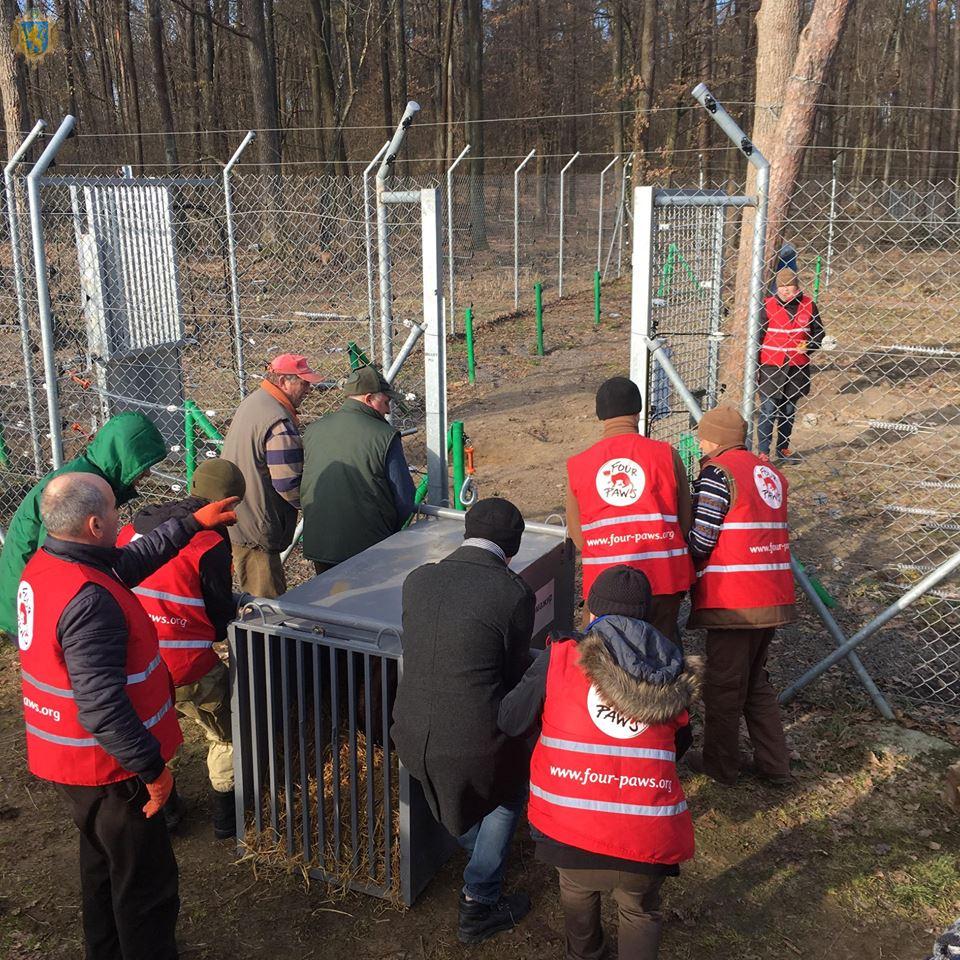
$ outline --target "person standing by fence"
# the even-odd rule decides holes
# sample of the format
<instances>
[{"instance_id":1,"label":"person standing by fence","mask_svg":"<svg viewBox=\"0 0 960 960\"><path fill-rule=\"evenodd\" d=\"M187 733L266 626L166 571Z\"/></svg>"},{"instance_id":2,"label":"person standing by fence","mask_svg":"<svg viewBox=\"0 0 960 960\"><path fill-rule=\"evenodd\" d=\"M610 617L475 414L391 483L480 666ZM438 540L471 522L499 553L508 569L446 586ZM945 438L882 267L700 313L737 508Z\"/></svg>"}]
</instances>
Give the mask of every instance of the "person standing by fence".
<instances>
[{"instance_id":1,"label":"person standing by fence","mask_svg":"<svg viewBox=\"0 0 960 960\"><path fill-rule=\"evenodd\" d=\"M593 583L604 570L621 563L643 570L654 592L648 620L664 634L679 641L678 617L683 597L695 578L686 540L691 518L689 481L681 457L669 444L639 436L639 423L643 403L638 386L626 377L614 377L601 384L596 395L596 415L602 423L602 438L585 451L567 460L566 518L569 534L582 552L584 600Z\"/></svg>"},{"instance_id":2,"label":"person standing by fence","mask_svg":"<svg viewBox=\"0 0 960 960\"><path fill-rule=\"evenodd\" d=\"M767 298L764 304L760 342L758 381L760 400L757 435L757 453L770 456L775 428L777 435L775 458L788 462L795 462L796 456L790 445L797 405L801 399L809 394L811 386L810 354L820 348L824 332L817 306L809 296L800 291L798 274L786 266L776 273L776 294Z\"/></svg>"},{"instance_id":3,"label":"person standing by fence","mask_svg":"<svg viewBox=\"0 0 960 960\"><path fill-rule=\"evenodd\" d=\"M226 640L228 623L236 617L237 605L232 589L232 567L229 534L226 528L197 531L188 546L133 589L158 632L160 653L170 672L176 691L175 703L178 714L197 723L207 738L207 764L213 811L213 829L216 839L230 839L236 832L229 672L213 645ZM122 546L146 535L171 518L185 518L211 502L244 497L245 480L237 467L225 459L204 460L192 475L190 497L145 507L119 532L118 545ZM175 788L163 811L170 830L176 829L186 809Z\"/></svg>"},{"instance_id":4,"label":"person standing by fence","mask_svg":"<svg viewBox=\"0 0 960 960\"><path fill-rule=\"evenodd\" d=\"M745 448L747 424L736 410L721 405L705 413L697 429L704 460L695 487L694 525L689 538L698 573L688 628L706 628L707 669L704 696L705 715L703 752L687 754L688 767L729 786L736 782L741 768L739 745L740 716L744 716L754 752L753 773L781 786L792 782L789 756L776 695L766 668L769 647L777 628L795 620L795 595L789 548L787 480L780 472Z\"/></svg>"},{"instance_id":5,"label":"person standing by fence","mask_svg":"<svg viewBox=\"0 0 960 960\"><path fill-rule=\"evenodd\" d=\"M641 571L622 565L605 570L593 583L587 603L592 622L584 635L554 638L534 662L519 685L502 700L497 723L508 736L523 736L543 726L531 763L529 818L539 860L558 868L568 960L593 960L603 954L604 939L600 918L601 893L611 892L619 907L619 956L633 960L656 960L661 927L660 890L666 878L679 874L679 864L694 855L693 827L675 765L692 740L687 710L699 693L703 669L700 658L684 657L679 647L646 622L651 597L649 581Z\"/></svg>"},{"instance_id":6,"label":"person standing by fence","mask_svg":"<svg viewBox=\"0 0 960 960\"><path fill-rule=\"evenodd\" d=\"M39 508L48 537L26 566L17 590L17 637L20 653L27 761L31 773L56 785L79 831L83 929L88 960L176 960L175 928L179 907L177 866L164 817L158 815L173 790L173 777L166 765L183 740L174 709L172 680L159 652L156 630L131 589L187 545L198 531L235 522L231 499L209 504L184 518L170 520L122 549L115 548L119 519L113 490L101 476L70 472L52 479L43 493Z\"/></svg>"},{"instance_id":7,"label":"person standing by fence","mask_svg":"<svg viewBox=\"0 0 960 960\"><path fill-rule=\"evenodd\" d=\"M465 516L465 539L458 549L438 563L425 564L409 574L403 586L403 671L396 697L391 734L401 761L420 783L433 815L470 854L459 899L459 940L475 944L515 925L531 908L526 893L502 894L502 882L512 838L523 811L528 784L529 746L524 740L507 737L498 729L497 716L502 697L519 682L529 664L529 648L534 621L535 596L527 583L509 568L509 560L518 552L524 527L522 515L511 502L492 497L476 503Z\"/></svg>"},{"instance_id":8,"label":"person standing by fence","mask_svg":"<svg viewBox=\"0 0 960 960\"><path fill-rule=\"evenodd\" d=\"M223 457L238 466L245 479L246 494L237 511L238 522L230 531L236 576L241 590L258 597L275 598L286 592L286 581L280 554L293 542L300 505L300 491L303 466L303 446L297 411L313 386L322 381L321 376L310 368L304 355L282 354L272 361L259 388L241 401L232 420L221 452Z\"/></svg>"},{"instance_id":9,"label":"person standing by fence","mask_svg":"<svg viewBox=\"0 0 960 960\"><path fill-rule=\"evenodd\" d=\"M304 465L301 495L304 525L303 554L312 561L318 574L398 532L414 510L415 490L403 449L400 432L386 420L397 394L377 369L369 364L354 371L342 385L346 398L340 409L321 417L307 428L304 438Z\"/></svg>"}]
</instances>

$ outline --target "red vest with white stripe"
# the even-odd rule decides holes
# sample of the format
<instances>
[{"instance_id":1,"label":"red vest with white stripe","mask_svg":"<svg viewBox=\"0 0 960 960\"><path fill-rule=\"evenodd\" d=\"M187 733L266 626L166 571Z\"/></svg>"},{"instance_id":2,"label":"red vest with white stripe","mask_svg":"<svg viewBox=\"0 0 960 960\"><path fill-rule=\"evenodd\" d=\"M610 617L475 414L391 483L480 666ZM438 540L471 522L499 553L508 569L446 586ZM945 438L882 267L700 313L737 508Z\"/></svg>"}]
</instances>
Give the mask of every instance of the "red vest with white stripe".
<instances>
[{"instance_id":1,"label":"red vest with white stripe","mask_svg":"<svg viewBox=\"0 0 960 960\"><path fill-rule=\"evenodd\" d=\"M602 571L611 566L622 564L641 569L649 579L653 595L666 595L686 591L694 580L694 569L678 519L677 481L672 449L668 444L633 434L605 438L567 461L569 487L578 501L582 533L583 597L587 598L591 586Z\"/></svg>"},{"instance_id":2,"label":"red vest with white stripe","mask_svg":"<svg viewBox=\"0 0 960 960\"><path fill-rule=\"evenodd\" d=\"M199 568L201 558L209 550L223 543L222 535L212 530L203 530L195 534L185 548L153 574L141 582L133 591L156 628L161 655L166 663L177 687L196 682L220 662L213 648L215 629L207 613L203 596ZM122 528L118 536L118 546L124 546L136 537L133 526L129 524Z\"/></svg>"},{"instance_id":3,"label":"red vest with white stripe","mask_svg":"<svg viewBox=\"0 0 960 960\"><path fill-rule=\"evenodd\" d=\"M40 549L26 565L17 593L18 639L20 650L28 767L38 777L62 784L98 786L128 779L136 775L122 767L81 725L56 629L63 610L85 584L92 582L107 590L119 605L128 627L126 692L137 715L158 741L164 763L172 758L183 739L174 709L172 680L159 654L157 638L152 624L131 592L112 577L88 566L59 559Z\"/></svg>"},{"instance_id":4,"label":"red vest with white stripe","mask_svg":"<svg viewBox=\"0 0 960 960\"><path fill-rule=\"evenodd\" d=\"M651 727L625 718L604 704L580 666L576 640L563 640L551 644L541 734L532 757L528 816L530 823L548 837L586 851L639 862L673 864L689 860L695 851L692 821L676 770L675 731L689 721L686 710L669 722Z\"/></svg>"},{"instance_id":5,"label":"red vest with white stripe","mask_svg":"<svg viewBox=\"0 0 960 960\"><path fill-rule=\"evenodd\" d=\"M775 296L767 298L765 302L767 325L760 353L760 363L764 365L801 367L809 364L809 355L805 349L813 316L813 301L809 296L803 295L794 317L791 317L787 309Z\"/></svg>"},{"instance_id":6,"label":"red vest with white stripe","mask_svg":"<svg viewBox=\"0 0 960 960\"><path fill-rule=\"evenodd\" d=\"M736 496L723 522L716 545L708 558L698 562L698 582L693 593L693 609L718 608L731 610L794 604L794 581L790 566L788 519L788 482L782 473L747 450L733 449L722 452L709 462L722 468L733 478Z\"/></svg>"}]
</instances>

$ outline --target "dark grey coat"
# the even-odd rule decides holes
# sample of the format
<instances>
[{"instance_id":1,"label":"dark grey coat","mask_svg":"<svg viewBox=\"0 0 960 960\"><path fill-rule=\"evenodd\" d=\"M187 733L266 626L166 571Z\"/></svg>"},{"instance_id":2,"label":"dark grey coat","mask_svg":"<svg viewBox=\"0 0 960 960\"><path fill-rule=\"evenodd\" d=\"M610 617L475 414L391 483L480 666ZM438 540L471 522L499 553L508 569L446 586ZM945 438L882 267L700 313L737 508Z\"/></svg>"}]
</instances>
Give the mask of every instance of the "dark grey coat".
<instances>
[{"instance_id":1,"label":"dark grey coat","mask_svg":"<svg viewBox=\"0 0 960 960\"><path fill-rule=\"evenodd\" d=\"M438 563L421 566L408 576L403 586L403 670L394 707L392 737L401 761L421 783L433 814L455 837L462 834L502 803L525 795L529 773L529 746L526 740L508 737L497 728L500 701L519 681L530 662L529 647L534 618L534 596L529 586L495 555L479 547L464 546Z\"/></svg>"}]
</instances>

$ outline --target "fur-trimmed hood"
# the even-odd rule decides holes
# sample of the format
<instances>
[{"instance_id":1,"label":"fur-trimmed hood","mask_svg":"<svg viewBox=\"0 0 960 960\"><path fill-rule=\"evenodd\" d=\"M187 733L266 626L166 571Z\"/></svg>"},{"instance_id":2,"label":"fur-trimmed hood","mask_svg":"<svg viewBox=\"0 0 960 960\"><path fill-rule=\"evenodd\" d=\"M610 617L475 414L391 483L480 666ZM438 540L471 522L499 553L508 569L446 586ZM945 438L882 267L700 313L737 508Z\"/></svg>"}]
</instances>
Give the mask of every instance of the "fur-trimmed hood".
<instances>
[{"instance_id":1,"label":"fur-trimmed hood","mask_svg":"<svg viewBox=\"0 0 960 960\"><path fill-rule=\"evenodd\" d=\"M594 622L578 645L579 664L608 705L624 715L643 723L656 724L667 722L692 704L700 695L704 670L703 660L699 657L684 657L679 647L648 623L623 616L606 616Z\"/></svg>"}]
</instances>

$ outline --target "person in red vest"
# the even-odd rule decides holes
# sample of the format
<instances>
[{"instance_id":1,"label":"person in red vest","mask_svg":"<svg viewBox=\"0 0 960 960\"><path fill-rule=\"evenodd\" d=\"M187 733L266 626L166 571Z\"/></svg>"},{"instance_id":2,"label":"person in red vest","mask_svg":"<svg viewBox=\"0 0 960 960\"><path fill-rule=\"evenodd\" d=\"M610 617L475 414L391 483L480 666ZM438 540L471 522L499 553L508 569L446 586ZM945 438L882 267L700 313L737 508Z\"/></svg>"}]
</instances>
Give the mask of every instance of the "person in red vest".
<instances>
[{"instance_id":1,"label":"person in red vest","mask_svg":"<svg viewBox=\"0 0 960 960\"><path fill-rule=\"evenodd\" d=\"M775 426L777 431L776 457L792 463L797 459L790 445L797 403L811 391L810 354L821 347L824 332L817 306L810 297L800 291L798 275L790 268L783 268L776 273L776 295L766 298L760 334L758 385L760 396L757 445L758 454L770 456Z\"/></svg>"},{"instance_id":2,"label":"person in red vest","mask_svg":"<svg viewBox=\"0 0 960 960\"><path fill-rule=\"evenodd\" d=\"M177 866L164 818L156 816L173 790L173 778L166 765L183 741L173 705L173 685L159 652L156 630L130 588L170 559L202 529L212 529L235 521L232 499L210 504L185 519L171 520L121 550L115 547L119 521L113 489L102 477L85 473L66 473L49 481L39 505L48 538L25 566L17 591L17 636L20 653L28 767L33 774L58 786L79 831L83 924L86 960L176 960L175 926L179 907Z\"/></svg>"},{"instance_id":3,"label":"person in red vest","mask_svg":"<svg viewBox=\"0 0 960 960\"><path fill-rule=\"evenodd\" d=\"M777 697L766 668L769 647L777 628L795 620L795 590L790 565L787 480L775 467L745 449L746 423L736 410L722 405L705 413L697 429L703 457L701 472L695 484L694 524L689 543L697 566L698 582L694 590L688 628L706 628L707 671L704 692L705 719L703 755L691 751L687 758L690 768L731 786L740 774L739 728L743 715L754 751L752 772L778 785L791 784L789 751L785 739Z\"/></svg>"},{"instance_id":4,"label":"person in red vest","mask_svg":"<svg viewBox=\"0 0 960 960\"><path fill-rule=\"evenodd\" d=\"M679 874L679 864L694 856L694 831L675 763L691 743L688 709L698 695L704 666L698 657L685 657L677 645L646 621L651 599L650 583L641 571L622 565L606 569L593 583L587 600L592 622L584 635L553 639L499 706L498 724L509 737L527 734L541 721L543 726L531 762L528 817L540 860L558 869L566 933L566 956L572 960L593 960L603 955L604 939L600 919L601 893L612 893L619 907L619 956L633 960L653 960L658 954L661 921L660 891L666 877Z\"/></svg>"},{"instance_id":5,"label":"person in red vest","mask_svg":"<svg viewBox=\"0 0 960 960\"><path fill-rule=\"evenodd\" d=\"M681 457L669 444L639 436L639 419L643 404L638 386L627 377L615 377L603 382L596 393L596 412L603 425L601 440L567 461L568 487L566 502L566 517L569 534L582 552L583 596L586 600L593 583L604 570L621 563L643 570L652 586L653 599L647 618L658 630L679 641L677 620L682 599L696 577L685 539L691 522L689 481Z\"/></svg>"},{"instance_id":6,"label":"person in red vest","mask_svg":"<svg viewBox=\"0 0 960 960\"><path fill-rule=\"evenodd\" d=\"M236 836L236 821L229 679L229 671L212 646L226 639L228 625L236 616L237 605L232 589L232 562L230 542L226 527L198 531L184 549L133 589L157 630L161 655L169 670L176 689L175 703L178 714L199 724L208 742L207 762L213 812L213 832L218 840ZM152 531L171 518L186 518L210 502L231 498L243 499L245 480L238 467L224 458L202 461L192 476L189 498L144 507L118 534L120 547ZM170 831L177 829L186 807L175 789L163 810Z\"/></svg>"}]
</instances>

